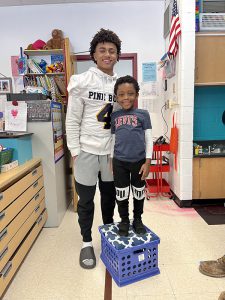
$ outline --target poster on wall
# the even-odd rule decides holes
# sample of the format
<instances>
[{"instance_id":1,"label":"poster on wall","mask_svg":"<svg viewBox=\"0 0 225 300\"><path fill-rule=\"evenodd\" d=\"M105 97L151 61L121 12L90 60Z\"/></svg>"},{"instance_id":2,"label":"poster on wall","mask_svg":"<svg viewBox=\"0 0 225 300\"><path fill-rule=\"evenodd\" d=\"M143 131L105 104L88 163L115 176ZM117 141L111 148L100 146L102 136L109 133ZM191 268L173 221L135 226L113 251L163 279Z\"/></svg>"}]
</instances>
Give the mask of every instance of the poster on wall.
<instances>
[{"instance_id":1,"label":"poster on wall","mask_svg":"<svg viewBox=\"0 0 225 300\"><path fill-rule=\"evenodd\" d=\"M5 129L6 131L10 131L23 132L27 130L27 106L26 102L22 101L18 101L18 105L13 105L12 102L6 102L5 105Z\"/></svg>"},{"instance_id":2,"label":"poster on wall","mask_svg":"<svg viewBox=\"0 0 225 300\"><path fill-rule=\"evenodd\" d=\"M147 63L142 63L142 81L145 82L150 82L154 81L153 82L157 80L157 79L156 62L151 62Z\"/></svg>"},{"instance_id":3,"label":"poster on wall","mask_svg":"<svg viewBox=\"0 0 225 300\"><path fill-rule=\"evenodd\" d=\"M11 66L12 76L15 77L19 76L18 64L19 56L11 56Z\"/></svg>"},{"instance_id":4,"label":"poster on wall","mask_svg":"<svg viewBox=\"0 0 225 300\"><path fill-rule=\"evenodd\" d=\"M54 155L55 163L56 163L64 156L63 137L62 118L62 107L61 103L53 102L51 104L51 113L52 123L53 135L54 151Z\"/></svg>"},{"instance_id":5,"label":"poster on wall","mask_svg":"<svg viewBox=\"0 0 225 300\"><path fill-rule=\"evenodd\" d=\"M51 101L43 100L29 100L28 102L27 100L28 118L28 122L38 122L42 121L47 122L51 121Z\"/></svg>"}]
</instances>

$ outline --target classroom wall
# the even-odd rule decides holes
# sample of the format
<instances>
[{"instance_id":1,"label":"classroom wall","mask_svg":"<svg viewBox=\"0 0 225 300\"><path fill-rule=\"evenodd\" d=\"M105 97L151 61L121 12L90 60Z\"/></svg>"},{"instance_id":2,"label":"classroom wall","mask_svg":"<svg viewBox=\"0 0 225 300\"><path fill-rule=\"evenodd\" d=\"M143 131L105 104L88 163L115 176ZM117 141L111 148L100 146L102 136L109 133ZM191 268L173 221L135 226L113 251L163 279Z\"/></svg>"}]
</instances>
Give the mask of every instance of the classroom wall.
<instances>
[{"instance_id":1,"label":"classroom wall","mask_svg":"<svg viewBox=\"0 0 225 300\"><path fill-rule=\"evenodd\" d=\"M1 39L0 72L11 77L10 56L19 54L19 46L25 47L39 38L46 41L51 37L50 32L55 28L61 29L70 40L75 52L85 51L89 49L89 43L94 34L102 27L110 29L116 32L122 40L122 52L138 52L138 81L142 82L142 63L159 61L168 48L168 36L165 42L163 35L163 17L165 8L171 0L160 1L142 1L120 2L82 3L12 7L0 7L1 33ZM177 113L177 124L179 131L178 170L174 170L173 156L171 156L172 169L169 178L170 185L180 200L192 200L192 153L194 86L195 18L195 0L178 0L179 13L181 21L182 33L180 40L180 51L177 57L177 75L168 81L168 91L159 98L159 106L163 105L167 99L175 96L178 105L164 113L168 126L168 135L170 135L173 111ZM159 136L165 132L165 125L160 112L151 114L153 129L153 136Z\"/></svg>"},{"instance_id":2,"label":"classroom wall","mask_svg":"<svg viewBox=\"0 0 225 300\"><path fill-rule=\"evenodd\" d=\"M19 55L19 46L25 47L39 38L46 41L50 38L52 29L57 28L61 29L65 36L69 37L72 45L75 52L79 52L89 50L89 45L90 41L94 35L101 27L115 31L119 36L122 41L122 52L134 52L138 53L138 79L141 83L142 77L142 72L141 68L143 62L159 61L165 50L165 44L163 36L163 20L164 0L160 1L146 1L86 3L60 4L54 5L45 5L10 7L0 7L0 16L1 24L5 24L5 28L1 27L1 41L0 72L7 76L11 76L10 63L10 55ZM153 134L156 136L160 135L162 130L162 118L157 114L152 114L153 128Z\"/></svg>"},{"instance_id":3,"label":"classroom wall","mask_svg":"<svg viewBox=\"0 0 225 300\"><path fill-rule=\"evenodd\" d=\"M179 139L178 152L178 159L177 157L178 164L177 171L174 167L174 155L170 155L171 169L169 178L169 182L173 190L180 200L192 200L192 169L193 149L192 151L193 143L193 121L194 99L194 80L195 58L195 0L177 0L182 32L179 41L180 50L176 58L176 76L168 80L168 90L165 94L165 100L170 99L174 99L177 104L171 109L166 111L166 119L168 123L169 131L170 136L170 129L172 125L172 119L174 112L176 117L176 124L178 128ZM166 7L172 0L165 0ZM168 49L169 40L167 37L166 46Z\"/></svg>"}]
</instances>

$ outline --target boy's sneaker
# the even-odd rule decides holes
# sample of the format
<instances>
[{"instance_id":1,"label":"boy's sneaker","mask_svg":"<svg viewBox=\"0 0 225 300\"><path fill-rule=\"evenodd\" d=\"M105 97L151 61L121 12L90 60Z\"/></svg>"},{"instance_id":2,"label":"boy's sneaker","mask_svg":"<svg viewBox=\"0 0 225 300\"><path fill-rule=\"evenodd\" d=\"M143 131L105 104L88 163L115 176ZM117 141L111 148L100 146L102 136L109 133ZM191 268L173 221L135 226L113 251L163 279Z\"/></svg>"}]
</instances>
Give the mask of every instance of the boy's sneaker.
<instances>
[{"instance_id":1,"label":"boy's sneaker","mask_svg":"<svg viewBox=\"0 0 225 300\"><path fill-rule=\"evenodd\" d=\"M121 221L118 226L119 230L118 229L118 233L120 236L124 236L127 237L128 235L130 223L128 222Z\"/></svg>"},{"instance_id":2,"label":"boy's sneaker","mask_svg":"<svg viewBox=\"0 0 225 300\"><path fill-rule=\"evenodd\" d=\"M142 222L141 218L136 218L135 220L134 218L133 224L133 228L136 234L138 234L142 235L146 233L146 230Z\"/></svg>"}]
</instances>

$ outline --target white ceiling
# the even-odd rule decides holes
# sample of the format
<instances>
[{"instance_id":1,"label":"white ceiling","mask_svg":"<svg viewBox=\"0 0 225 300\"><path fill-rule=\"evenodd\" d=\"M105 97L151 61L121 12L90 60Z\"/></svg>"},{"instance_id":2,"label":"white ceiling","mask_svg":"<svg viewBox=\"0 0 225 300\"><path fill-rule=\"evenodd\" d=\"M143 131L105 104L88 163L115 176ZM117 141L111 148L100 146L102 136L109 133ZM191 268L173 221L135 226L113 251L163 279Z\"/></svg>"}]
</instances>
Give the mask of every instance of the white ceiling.
<instances>
[{"instance_id":1,"label":"white ceiling","mask_svg":"<svg viewBox=\"0 0 225 300\"><path fill-rule=\"evenodd\" d=\"M98 2L111 2L130 1L164 1L162 0L0 0L0 6L14 6L33 5L37 5L52 4L71 3L79 3Z\"/></svg>"}]
</instances>

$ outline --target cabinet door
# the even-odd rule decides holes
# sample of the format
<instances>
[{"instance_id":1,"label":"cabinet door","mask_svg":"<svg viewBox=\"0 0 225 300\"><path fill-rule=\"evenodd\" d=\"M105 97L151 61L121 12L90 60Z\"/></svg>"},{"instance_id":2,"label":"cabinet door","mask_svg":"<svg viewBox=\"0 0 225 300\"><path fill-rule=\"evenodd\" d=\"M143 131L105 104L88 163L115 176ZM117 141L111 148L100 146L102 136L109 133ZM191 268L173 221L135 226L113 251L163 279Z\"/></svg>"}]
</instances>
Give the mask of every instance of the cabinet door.
<instances>
[{"instance_id":1,"label":"cabinet door","mask_svg":"<svg viewBox=\"0 0 225 300\"><path fill-rule=\"evenodd\" d=\"M220 157L222 158L200 158L200 162L199 166L200 174L199 172L200 178L199 177L200 187L200 199L202 199L225 198L225 184L224 179L225 161L225 157Z\"/></svg>"},{"instance_id":2,"label":"cabinet door","mask_svg":"<svg viewBox=\"0 0 225 300\"><path fill-rule=\"evenodd\" d=\"M195 199L199 199L200 197L200 158L194 158L193 161L193 187L192 198Z\"/></svg>"},{"instance_id":3,"label":"cabinet door","mask_svg":"<svg viewBox=\"0 0 225 300\"><path fill-rule=\"evenodd\" d=\"M196 35L196 52L195 75L195 83L202 84L210 83L214 84L219 83L225 83L225 36L216 36L210 35L212 36Z\"/></svg>"}]
</instances>

